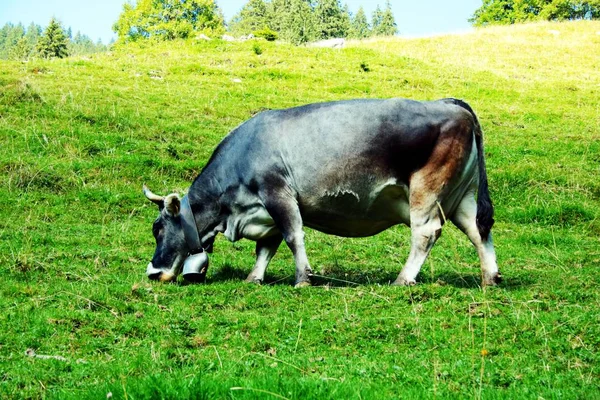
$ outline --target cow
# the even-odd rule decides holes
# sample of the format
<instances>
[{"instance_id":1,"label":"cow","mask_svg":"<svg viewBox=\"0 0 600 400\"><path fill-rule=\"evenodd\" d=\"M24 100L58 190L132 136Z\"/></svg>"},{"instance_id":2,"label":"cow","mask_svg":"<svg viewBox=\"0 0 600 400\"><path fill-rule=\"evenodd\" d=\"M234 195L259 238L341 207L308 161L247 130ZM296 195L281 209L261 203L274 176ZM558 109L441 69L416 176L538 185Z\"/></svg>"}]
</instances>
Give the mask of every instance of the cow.
<instances>
[{"instance_id":1,"label":"cow","mask_svg":"<svg viewBox=\"0 0 600 400\"><path fill-rule=\"evenodd\" d=\"M470 240L477 250L481 267L482 285L495 285L501 281L491 234L494 210L489 193L481 128L473 109L463 100L449 98L425 102L403 99L361 99L311 104L293 108L261 112L231 131L220 143L183 198L175 193L164 196L155 195L145 185L143 190L147 198L158 205L160 214L152 226L157 248L145 272L153 280L172 281L180 274L185 261L201 255L204 259L191 267L190 276L199 281L204 281L207 267L206 251L210 249L217 234L221 233L232 242L244 238L256 241L256 263L245 281L262 283L268 265L283 240L291 250L295 263L295 287L310 286L312 273L305 249L304 226L329 234L345 237L369 237L398 224L406 224L411 228L410 254L393 285L414 285L419 271L447 220L452 221Z\"/></svg>"}]
</instances>

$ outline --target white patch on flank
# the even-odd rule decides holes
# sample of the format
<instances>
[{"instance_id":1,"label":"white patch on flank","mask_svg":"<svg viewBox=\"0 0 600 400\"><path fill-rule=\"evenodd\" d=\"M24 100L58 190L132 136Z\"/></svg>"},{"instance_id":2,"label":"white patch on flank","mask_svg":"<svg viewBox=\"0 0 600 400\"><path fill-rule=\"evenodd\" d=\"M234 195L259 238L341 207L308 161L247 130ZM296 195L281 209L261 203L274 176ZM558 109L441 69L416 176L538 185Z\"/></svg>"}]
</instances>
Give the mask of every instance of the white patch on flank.
<instances>
[{"instance_id":1,"label":"white patch on flank","mask_svg":"<svg viewBox=\"0 0 600 400\"><path fill-rule=\"evenodd\" d=\"M227 227L224 233L228 240L233 242L242 238L246 238L252 240L258 240L268 236L276 230L274 222L272 218L263 205L255 204L250 208L243 211L232 212L227 221Z\"/></svg>"},{"instance_id":2,"label":"white patch on flank","mask_svg":"<svg viewBox=\"0 0 600 400\"><path fill-rule=\"evenodd\" d=\"M360 198L358 194L350 189L341 189L341 188L334 191L325 190L324 194L325 196L332 197L341 197L346 195L350 195L356 198L357 202L360 202Z\"/></svg>"},{"instance_id":3,"label":"white patch on flank","mask_svg":"<svg viewBox=\"0 0 600 400\"><path fill-rule=\"evenodd\" d=\"M224 235L228 240L234 242L242 238L246 238L255 241L268 236L277 231L274 221L259 198L242 187L235 195L235 201L232 202L231 212L227 218L225 226Z\"/></svg>"}]
</instances>

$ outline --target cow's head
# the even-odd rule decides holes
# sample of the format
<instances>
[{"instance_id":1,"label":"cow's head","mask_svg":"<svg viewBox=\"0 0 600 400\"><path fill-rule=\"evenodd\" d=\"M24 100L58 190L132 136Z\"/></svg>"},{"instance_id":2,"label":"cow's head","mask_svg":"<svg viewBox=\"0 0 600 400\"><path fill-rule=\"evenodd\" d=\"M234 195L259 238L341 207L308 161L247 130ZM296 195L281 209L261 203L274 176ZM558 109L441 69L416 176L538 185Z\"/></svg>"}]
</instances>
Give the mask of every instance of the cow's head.
<instances>
[{"instance_id":1,"label":"cow's head","mask_svg":"<svg viewBox=\"0 0 600 400\"><path fill-rule=\"evenodd\" d=\"M170 194L166 196L159 196L151 192L145 185L143 190L146 197L159 207L159 215L153 224L152 230L156 243L156 249L152 261L148 264L146 272L148 278L167 282L174 280L182 270L185 261L185 269L193 270L187 277L184 270L184 277L203 281L209 261L203 253L200 258L190 254L191 250L187 242L182 224L181 199L178 194Z\"/></svg>"}]
</instances>

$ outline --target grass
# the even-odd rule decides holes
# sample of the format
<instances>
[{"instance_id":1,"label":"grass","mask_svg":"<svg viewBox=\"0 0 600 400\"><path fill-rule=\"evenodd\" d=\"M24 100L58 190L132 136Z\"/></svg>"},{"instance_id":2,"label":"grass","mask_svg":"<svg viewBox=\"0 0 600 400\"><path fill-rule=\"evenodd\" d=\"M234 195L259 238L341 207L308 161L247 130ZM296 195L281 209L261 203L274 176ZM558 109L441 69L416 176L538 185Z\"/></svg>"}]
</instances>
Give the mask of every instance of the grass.
<instances>
[{"instance_id":1,"label":"grass","mask_svg":"<svg viewBox=\"0 0 600 400\"><path fill-rule=\"evenodd\" d=\"M0 268L3 278L0 294L0 397L9 398L117 398L142 399L161 398L481 398L600 399L600 297L598 271L600 264L600 38L598 21L482 29L467 35L405 40L399 39L354 43L342 50L299 48L271 43L177 42L153 47L133 46L86 58L20 63L0 61ZM287 107L311 102L363 97L402 97L432 99L450 96L466 99L477 111L485 132L488 172L496 208L495 243L505 283L496 288L480 289L477 256L465 237L448 225L420 275L418 287L390 287L408 254L408 229L400 226L369 239L344 239L307 230L308 255L316 272L323 276L314 288L293 290L293 259L284 245L267 271L267 284L259 287L241 282L254 263L253 242L217 240L206 285L151 284L143 273L154 249L150 226L158 210L140 194L144 182L159 194L186 190L224 134L261 109Z\"/></svg>"}]
</instances>

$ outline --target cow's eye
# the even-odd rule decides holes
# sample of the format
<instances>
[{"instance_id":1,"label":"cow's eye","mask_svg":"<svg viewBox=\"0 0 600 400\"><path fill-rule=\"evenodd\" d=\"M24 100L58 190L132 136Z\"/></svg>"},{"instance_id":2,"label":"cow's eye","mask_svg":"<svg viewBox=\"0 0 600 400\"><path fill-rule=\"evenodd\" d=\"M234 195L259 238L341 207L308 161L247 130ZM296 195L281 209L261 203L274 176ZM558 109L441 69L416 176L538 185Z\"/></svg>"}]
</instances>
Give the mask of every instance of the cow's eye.
<instances>
[{"instance_id":1,"label":"cow's eye","mask_svg":"<svg viewBox=\"0 0 600 400\"><path fill-rule=\"evenodd\" d=\"M161 233L162 233L162 230L160 224L156 223L155 223L152 228L153 235L156 237Z\"/></svg>"}]
</instances>

